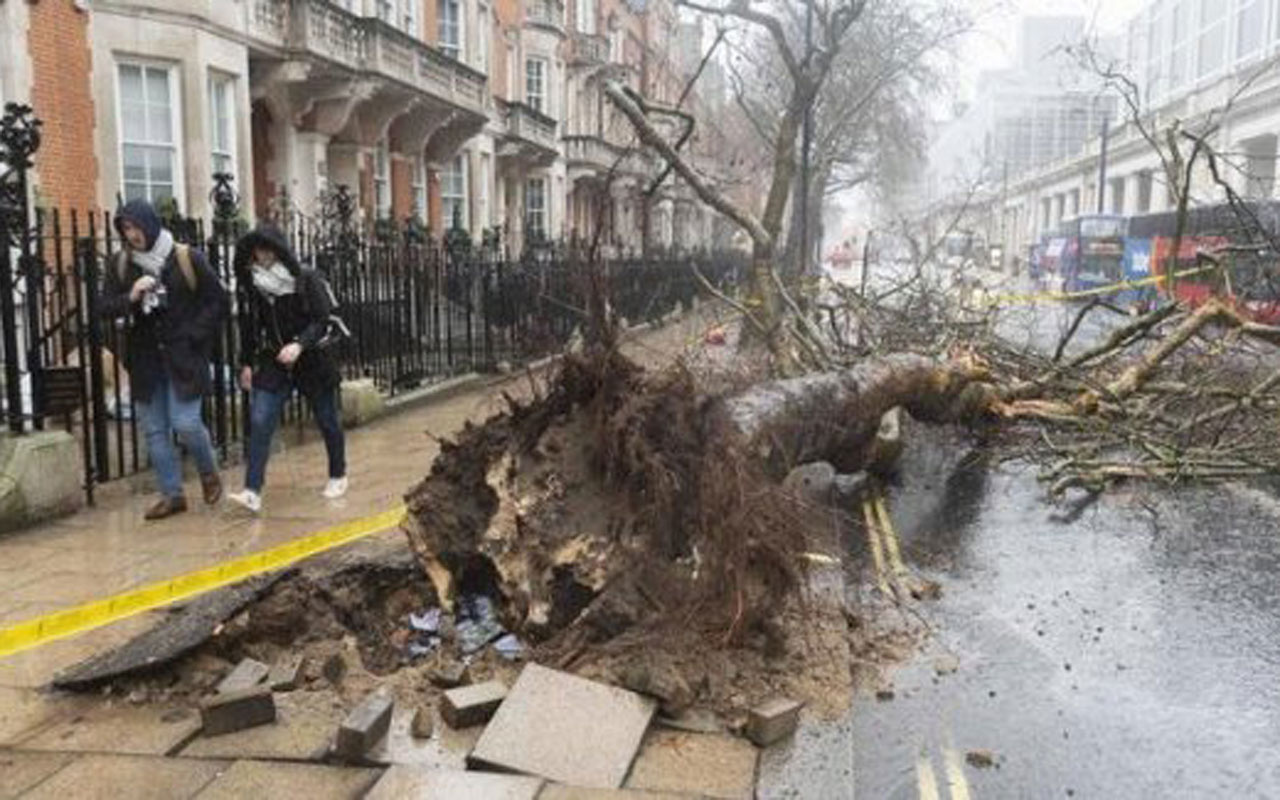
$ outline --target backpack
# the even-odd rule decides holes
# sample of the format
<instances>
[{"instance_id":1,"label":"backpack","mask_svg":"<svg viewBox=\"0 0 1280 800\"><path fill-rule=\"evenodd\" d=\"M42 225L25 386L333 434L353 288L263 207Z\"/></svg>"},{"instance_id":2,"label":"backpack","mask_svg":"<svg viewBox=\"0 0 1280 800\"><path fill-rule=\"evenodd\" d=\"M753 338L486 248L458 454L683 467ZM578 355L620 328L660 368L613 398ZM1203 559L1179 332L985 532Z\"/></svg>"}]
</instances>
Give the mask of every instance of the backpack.
<instances>
[{"instance_id":1,"label":"backpack","mask_svg":"<svg viewBox=\"0 0 1280 800\"><path fill-rule=\"evenodd\" d=\"M198 285L198 280L192 259L189 246L182 244L174 244L174 250L180 272L186 285L191 292L196 292ZM120 283L124 284L127 280L129 264L129 251L127 247L117 253L116 262L117 277Z\"/></svg>"},{"instance_id":2,"label":"backpack","mask_svg":"<svg viewBox=\"0 0 1280 800\"><path fill-rule=\"evenodd\" d=\"M315 346L319 350L340 344L352 337L351 331L339 313L341 305L326 276L320 271L312 269L307 271L327 298L329 307L325 331Z\"/></svg>"}]
</instances>

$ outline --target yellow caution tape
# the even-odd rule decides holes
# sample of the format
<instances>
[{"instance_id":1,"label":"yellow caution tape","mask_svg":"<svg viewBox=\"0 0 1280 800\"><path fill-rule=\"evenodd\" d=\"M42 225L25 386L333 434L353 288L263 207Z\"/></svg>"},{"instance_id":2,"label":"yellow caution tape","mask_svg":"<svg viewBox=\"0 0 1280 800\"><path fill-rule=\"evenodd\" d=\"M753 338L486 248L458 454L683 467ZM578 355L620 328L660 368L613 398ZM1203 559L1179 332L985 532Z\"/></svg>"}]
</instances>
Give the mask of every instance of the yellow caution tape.
<instances>
[{"instance_id":1,"label":"yellow caution tape","mask_svg":"<svg viewBox=\"0 0 1280 800\"><path fill-rule=\"evenodd\" d=\"M990 306L1004 305L1031 304L1039 302L1056 302L1093 296L1098 296L1116 293L1129 289L1156 284L1167 280L1167 275L1158 275L1135 281L1125 281L1091 289L1072 292L1049 292L1020 295L998 295L987 298L986 303ZM1217 265L1185 270L1173 274L1175 278L1200 274L1218 269Z\"/></svg>"},{"instance_id":2,"label":"yellow caution tape","mask_svg":"<svg viewBox=\"0 0 1280 800\"><path fill-rule=\"evenodd\" d=\"M257 575L277 570L303 559L388 529L399 524L404 519L405 507L400 507L352 521L330 529L296 539L270 549L227 561L207 568L124 592L117 595L53 613L0 629L0 657L8 656L119 621L156 608L238 582Z\"/></svg>"}]
</instances>

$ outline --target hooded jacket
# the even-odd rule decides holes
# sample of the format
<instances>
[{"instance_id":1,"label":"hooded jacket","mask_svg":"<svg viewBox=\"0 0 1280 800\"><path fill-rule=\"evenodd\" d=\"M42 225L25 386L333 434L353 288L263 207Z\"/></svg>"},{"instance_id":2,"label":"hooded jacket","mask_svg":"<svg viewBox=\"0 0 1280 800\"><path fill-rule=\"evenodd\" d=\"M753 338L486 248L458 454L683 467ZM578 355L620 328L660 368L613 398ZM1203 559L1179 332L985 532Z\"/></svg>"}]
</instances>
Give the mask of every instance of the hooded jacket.
<instances>
[{"instance_id":1,"label":"hooded jacket","mask_svg":"<svg viewBox=\"0 0 1280 800\"><path fill-rule=\"evenodd\" d=\"M103 318L127 320L127 330L124 360L129 373L135 400L149 402L160 380L167 375L179 397L189 399L207 394L211 387L210 362L228 307L227 293L200 250L191 247L190 254L196 280L194 290L184 278L178 265L176 248L170 253L158 278L168 294L166 307L147 314L129 297L135 282L145 274L133 261L126 241L126 261L122 276L116 258L108 259L105 266L104 288L98 311ZM130 221L144 232L147 249L153 248L162 230L162 221L148 202L134 199L116 214L114 225L124 240L123 224Z\"/></svg>"},{"instance_id":2,"label":"hooded jacket","mask_svg":"<svg viewBox=\"0 0 1280 800\"><path fill-rule=\"evenodd\" d=\"M340 373L328 352L317 346L326 333L329 318L335 305L325 286L314 271L302 268L282 231L270 225L261 225L240 239L236 246L235 265L240 302L240 365L253 367L253 387L264 391L279 392L296 385L305 395L333 388L340 383ZM258 248L270 249L294 277L296 286L294 293L277 297L267 296L255 286L252 275L253 251ZM295 342L302 346L302 353L292 367L286 368L277 361L277 355L284 346Z\"/></svg>"}]
</instances>

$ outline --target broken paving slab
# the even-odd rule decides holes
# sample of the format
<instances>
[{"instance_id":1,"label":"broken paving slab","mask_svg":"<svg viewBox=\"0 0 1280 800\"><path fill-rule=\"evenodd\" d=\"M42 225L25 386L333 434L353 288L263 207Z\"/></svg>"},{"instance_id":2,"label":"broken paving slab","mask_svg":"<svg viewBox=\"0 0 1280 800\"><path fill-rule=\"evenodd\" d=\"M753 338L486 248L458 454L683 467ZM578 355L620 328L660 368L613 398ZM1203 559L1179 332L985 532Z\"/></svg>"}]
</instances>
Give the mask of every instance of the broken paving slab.
<instances>
[{"instance_id":1,"label":"broken paving slab","mask_svg":"<svg viewBox=\"0 0 1280 800\"><path fill-rule=\"evenodd\" d=\"M536 800L543 785L542 779L526 776L425 768L397 765L387 771L364 800L399 800L412 797L428 800Z\"/></svg>"},{"instance_id":2,"label":"broken paving slab","mask_svg":"<svg viewBox=\"0 0 1280 800\"><path fill-rule=\"evenodd\" d=\"M797 728L801 709L803 704L798 701L779 697L764 702L750 710L746 730L748 738L760 747L766 747L794 734Z\"/></svg>"},{"instance_id":3,"label":"broken paving slab","mask_svg":"<svg viewBox=\"0 0 1280 800\"><path fill-rule=\"evenodd\" d=\"M711 734L694 734L677 731L655 730L648 735L626 782L626 788L663 792L683 793L726 800L751 800L755 795L755 776L758 750L748 742L736 737Z\"/></svg>"},{"instance_id":4,"label":"broken paving slab","mask_svg":"<svg viewBox=\"0 0 1280 800\"><path fill-rule=\"evenodd\" d=\"M508 693L507 687L499 681L492 680L484 683L457 688L445 692L442 699L441 710L442 717L447 724L456 729L461 729L483 724L490 720L504 701Z\"/></svg>"},{"instance_id":5,"label":"broken paving slab","mask_svg":"<svg viewBox=\"0 0 1280 800\"><path fill-rule=\"evenodd\" d=\"M530 663L526 666L480 739L468 762L475 766L540 776L560 783L593 788L621 788L655 711L655 702L638 694Z\"/></svg>"},{"instance_id":6,"label":"broken paving slab","mask_svg":"<svg viewBox=\"0 0 1280 800\"><path fill-rule=\"evenodd\" d=\"M216 691L221 694L229 694L241 692L257 686L265 680L270 672L270 667L252 658L243 658L234 668L216 687Z\"/></svg>"},{"instance_id":7,"label":"broken paving slab","mask_svg":"<svg viewBox=\"0 0 1280 800\"><path fill-rule=\"evenodd\" d=\"M197 738L181 750L182 757L263 760L317 761L328 753L336 725L345 715L337 696L330 692L293 692L275 698L277 717L274 724L259 726L219 736Z\"/></svg>"},{"instance_id":8,"label":"broken paving slab","mask_svg":"<svg viewBox=\"0 0 1280 800\"><path fill-rule=\"evenodd\" d=\"M285 656L271 668L266 680L272 691L281 692L294 691L302 684L308 663L307 659L299 654Z\"/></svg>"},{"instance_id":9,"label":"broken paving slab","mask_svg":"<svg viewBox=\"0 0 1280 800\"><path fill-rule=\"evenodd\" d=\"M70 798L129 798L133 800L161 800L178 797L191 797L226 768L225 762L139 756L99 755L82 756L48 778L23 795L23 800L66 800Z\"/></svg>"},{"instance_id":10,"label":"broken paving slab","mask_svg":"<svg viewBox=\"0 0 1280 800\"><path fill-rule=\"evenodd\" d=\"M394 699L388 692L380 690L369 695L349 713L338 729L334 750L338 757L349 760L362 759L369 750L386 736L389 730L395 705Z\"/></svg>"},{"instance_id":11,"label":"broken paving slab","mask_svg":"<svg viewBox=\"0 0 1280 800\"><path fill-rule=\"evenodd\" d=\"M537 800L701 800L701 796L695 795L650 792L642 790L620 789L606 789L578 787L561 784L547 784Z\"/></svg>"},{"instance_id":12,"label":"broken paving slab","mask_svg":"<svg viewBox=\"0 0 1280 800\"><path fill-rule=\"evenodd\" d=\"M376 769L353 768L280 762L250 761L237 761L196 795L197 800L239 800L243 798L268 798L272 800L346 800L363 796L379 777Z\"/></svg>"},{"instance_id":13,"label":"broken paving slab","mask_svg":"<svg viewBox=\"0 0 1280 800\"><path fill-rule=\"evenodd\" d=\"M24 750L72 752L91 752L148 755L169 755L197 736L201 728L200 715L193 710L150 706L143 707L116 704L89 706L85 711L51 725L40 728L38 732L17 742L16 746Z\"/></svg>"},{"instance_id":14,"label":"broken paving slab","mask_svg":"<svg viewBox=\"0 0 1280 800\"><path fill-rule=\"evenodd\" d=\"M440 769L465 770L468 758L483 731L482 727L477 726L461 729L455 729L439 723L437 710L427 709L432 714L433 732L429 738L415 737L412 732L413 718L417 710L408 706L398 706L393 713L391 726L386 736L364 755L362 763L381 766L408 765Z\"/></svg>"},{"instance_id":15,"label":"broken paving slab","mask_svg":"<svg viewBox=\"0 0 1280 800\"><path fill-rule=\"evenodd\" d=\"M60 689L83 690L131 673L155 669L187 654L208 640L217 626L257 600L278 581L296 570L284 570L278 573L258 577L201 596L171 613L153 627L122 645L92 657L71 667L54 678L53 686Z\"/></svg>"},{"instance_id":16,"label":"broken paving slab","mask_svg":"<svg viewBox=\"0 0 1280 800\"><path fill-rule=\"evenodd\" d=\"M243 690L219 694L205 701L201 707L202 733L206 736L217 736L275 722L277 714L272 691L267 686L253 686Z\"/></svg>"}]
</instances>

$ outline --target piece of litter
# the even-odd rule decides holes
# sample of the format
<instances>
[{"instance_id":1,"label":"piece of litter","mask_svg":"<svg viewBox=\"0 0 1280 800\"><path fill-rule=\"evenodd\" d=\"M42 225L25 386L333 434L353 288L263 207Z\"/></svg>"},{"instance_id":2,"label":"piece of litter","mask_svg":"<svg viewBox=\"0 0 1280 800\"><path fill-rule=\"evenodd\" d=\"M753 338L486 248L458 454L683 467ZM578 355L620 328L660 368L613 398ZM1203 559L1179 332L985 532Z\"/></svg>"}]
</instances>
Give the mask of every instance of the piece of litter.
<instances>
[{"instance_id":1,"label":"piece of litter","mask_svg":"<svg viewBox=\"0 0 1280 800\"><path fill-rule=\"evenodd\" d=\"M802 558L812 563L831 565L840 564L840 559L821 553L806 552L801 555Z\"/></svg>"},{"instance_id":2,"label":"piece of litter","mask_svg":"<svg viewBox=\"0 0 1280 800\"><path fill-rule=\"evenodd\" d=\"M410 613L409 618L410 626L417 631L434 634L439 631L441 616L441 610L438 608L428 610L420 614Z\"/></svg>"},{"instance_id":3,"label":"piece of litter","mask_svg":"<svg viewBox=\"0 0 1280 800\"><path fill-rule=\"evenodd\" d=\"M509 633L496 640L493 644L493 648L499 655L508 660L514 660L520 657L524 651L524 644L513 634Z\"/></svg>"}]
</instances>

